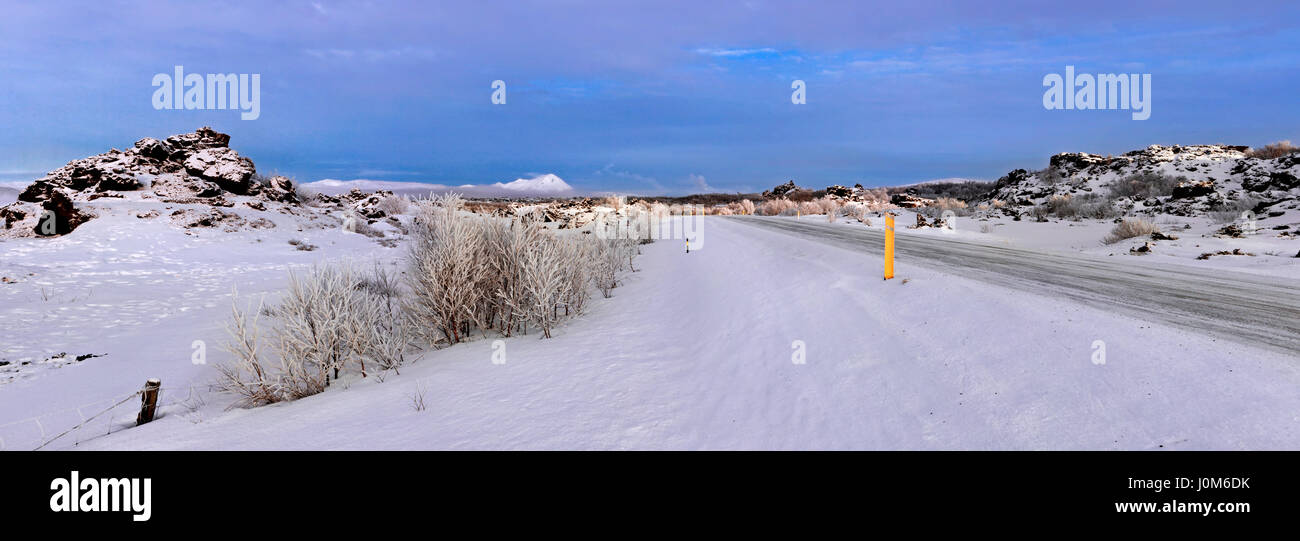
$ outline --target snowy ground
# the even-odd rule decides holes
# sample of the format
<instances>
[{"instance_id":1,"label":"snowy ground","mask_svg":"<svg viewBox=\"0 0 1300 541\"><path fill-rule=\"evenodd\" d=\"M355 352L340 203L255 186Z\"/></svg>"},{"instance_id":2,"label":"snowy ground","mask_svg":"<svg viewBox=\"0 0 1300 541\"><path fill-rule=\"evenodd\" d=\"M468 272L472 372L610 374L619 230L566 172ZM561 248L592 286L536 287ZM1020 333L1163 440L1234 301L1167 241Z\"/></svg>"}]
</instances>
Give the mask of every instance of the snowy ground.
<instances>
[{"instance_id":1,"label":"snowy ground","mask_svg":"<svg viewBox=\"0 0 1300 541\"><path fill-rule=\"evenodd\" d=\"M130 449L1293 449L1300 446L1300 365L1293 356L1259 350L1048 297L985 284L899 261L898 280L880 280L880 256L817 243L711 216L705 221L702 243L686 255L679 240L646 245L645 254L612 299L594 298L589 314L565 324L551 341L527 335L505 340L506 363L494 365L491 339L431 352L396 376L348 379L320 396L252 410L223 411L228 398L198 389L198 398L170 394L159 421L106 435L108 424L65 436L50 448ZM364 242L306 254L289 250L283 240L166 238L105 223L102 232L57 240L83 244L80 257L36 238L0 243L0 271L37 270L39 279L70 290L62 302L40 300L34 283L0 286L5 320L5 347L57 341L69 352L110 353L0 384L0 435L14 448L31 447L32 416L130 393L148 376L183 383L212 379L212 365L191 365L191 340L206 340L210 362L219 362L220 325L227 318L230 288L238 283L242 295L273 291L283 284L282 266L325 256L388 257L400 252ZM85 412L41 417L50 432L62 431L94 407ZM131 404L117 409L114 430L130 425ZM69 285L89 280L99 284L80 298ZM1095 340L1106 342L1105 364L1095 364ZM422 392L427 409L417 412L411 399ZM165 273L148 258L163 257Z\"/></svg>"},{"instance_id":2,"label":"snowy ground","mask_svg":"<svg viewBox=\"0 0 1300 541\"><path fill-rule=\"evenodd\" d=\"M1153 220L1162 232L1178 237L1178 240L1158 240L1153 251L1145 254L1130 254L1130 249L1152 239L1145 237L1128 239L1109 245L1101 242L1116 224L1110 220L1052 220L1040 223L1028 218L1019 222L1006 217L987 218L957 217L955 230L928 228L908 229L916 223L915 213L906 209L898 211L897 230L902 234L934 235L1035 250L1068 252L1139 259L1144 263L1170 264L1212 269L1218 268L1278 276L1300 278L1300 236L1280 236L1273 227L1285 225L1292 231L1300 231L1300 214L1293 211L1283 216L1258 219L1257 233L1243 238L1218 237L1213 234L1225 225L1204 217L1161 216ZM1214 256L1201 261L1196 257L1208 252L1233 251L1235 248L1252 255ZM873 217L871 227L883 229L883 220ZM825 216L805 216L802 220L825 221ZM841 218L840 222L861 225L849 218Z\"/></svg>"},{"instance_id":3,"label":"snowy ground","mask_svg":"<svg viewBox=\"0 0 1300 541\"><path fill-rule=\"evenodd\" d=\"M226 233L219 228L184 229L167 223L169 211L202 206L169 204L136 198L124 200L98 200L94 210L101 216L83 225L70 235L54 239L29 238L0 240L0 276L14 283L0 283L0 419L0 439L6 448L21 448L47 432L50 436L109 406L153 377L162 379L171 390L168 401L188 398L190 384L202 386L212 379L211 365L194 365L195 341L201 341L209 362L223 358L218 346L226 340L223 324L231 310L231 294L237 287L241 297L253 298L280 290L290 268L305 268L320 260L339 258L341 254L364 261L391 261L401 250L381 247L370 238L311 222L299 230L301 219L273 212L256 212L238 205L226 210L250 217L265 217L277 223L275 228ZM287 241L295 238L321 247L314 251L299 251ZM159 217L138 219L138 212L159 211ZM109 413L123 419L131 413L124 407Z\"/></svg>"}]
</instances>

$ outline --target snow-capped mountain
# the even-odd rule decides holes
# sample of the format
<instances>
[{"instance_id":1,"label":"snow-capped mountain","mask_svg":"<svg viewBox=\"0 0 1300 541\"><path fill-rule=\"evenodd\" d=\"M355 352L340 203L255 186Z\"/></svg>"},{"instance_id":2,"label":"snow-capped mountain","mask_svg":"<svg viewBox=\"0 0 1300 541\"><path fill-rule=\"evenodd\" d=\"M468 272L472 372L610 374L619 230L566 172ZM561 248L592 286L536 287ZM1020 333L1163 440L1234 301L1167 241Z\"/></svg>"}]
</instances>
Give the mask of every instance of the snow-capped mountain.
<instances>
[{"instance_id":1,"label":"snow-capped mountain","mask_svg":"<svg viewBox=\"0 0 1300 541\"><path fill-rule=\"evenodd\" d=\"M508 190L520 192L547 193L552 193L571 192L573 188L559 177L553 174L543 174L529 179L519 178L508 183L497 183L492 186Z\"/></svg>"}]
</instances>

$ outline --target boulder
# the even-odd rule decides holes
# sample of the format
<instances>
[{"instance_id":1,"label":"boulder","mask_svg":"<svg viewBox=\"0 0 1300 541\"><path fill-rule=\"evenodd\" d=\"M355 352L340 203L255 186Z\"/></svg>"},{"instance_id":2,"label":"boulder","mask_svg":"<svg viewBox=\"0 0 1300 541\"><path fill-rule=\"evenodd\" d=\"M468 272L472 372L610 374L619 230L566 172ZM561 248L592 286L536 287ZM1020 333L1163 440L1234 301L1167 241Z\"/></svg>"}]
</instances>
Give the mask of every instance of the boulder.
<instances>
[{"instance_id":1,"label":"boulder","mask_svg":"<svg viewBox=\"0 0 1300 541\"><path fill-rule=\"evenodd\" d=\"M63 190L53 190L48 192L40 203L21 201L0 208L0 237L31 237L35 236L50 237L68 234L95 216L85 212L77 208L71 198ZM50 223L51 216L54 221Z\"/></svg>"},{"instance_id":2,"label":"boulder","mask_svg":"<svg viewBox=\"0 0 1300 541\"><path fill-rule=\"evenodd\" d=\"M843 198L847 199L852 197L854 193L853 189L840 185L833 185L828 187L825 189L827 197Z\"/></svg>"},{"instance_id":3,"label":"boulder","mask_svg":"<svg viewBox=\"0 0 1300 541\"><path fill-rule=\"evenodd\" d=\"M159 161L164 161L173 153L173 149L165 143L153 138L144 138L136 142L134 146L138 155L144 158Z\"/></svg>"},{"instance_id":4,"label":"boulder","mask_svg":"<svg viewBox=\"0 0 1300 541\"><path fill-rule=\"evenodd\" d=\"M293 181L287 177L279 176L273 176L266 180L266 183L261 192L265 198L271 201L286 203L299 203L296 187Z\"/></svg>"},{"instance_id":5,"label":"boulder","mask_svg":"<svg viewBox=\"0 0 1300 541\"><path fill-rule=\"evenodd\" d=\"M1156 245L1153 241L1145 241L1142 245L1134 247L1130 249L1130 253L1139 254L1146 254L1151 253Z\"/></svg>"},{"instance_id":6,"label":"boulder","mask_svg":"<svg viewBox=\"0 0 1300 541\"><path fill-rule=\"evenodd\" d=\"M1205 196L1216 193L1216 187L1214 182L1206 180L1195 182L1190 181L1180 182L1174 187L1170 197L1173 199L1185 199Z\"/></svg>"},{"instance_id":7,"label":"boulder","mask_svg":"<svg viewBox=\"0 0 1300 541\"><path fill-rule=\"evenodd\" d=\"M166 143L169 148L173 149L173 160L177 153L187 155L195 151L217 148L228 148L230 139L229 135L217 132L209 127L202 127L194 132L183 134L174 135L167 138Z\"/></svg>"},{"instance_id":8,"label":"boulder","mask_svg":"<svg viewBox=\"0 0 1300 541\"><path fill-rule=\"evenodd\" d=\"M927 206L933 203L934 200L921 197L909 194L904 193L900 194L892 194L890 202L895 205L902 208L915 208Z\"/></svg>"},{"instance_id":9,"label":"boulder","mask_svg":"<svg viewBox=\"0 0 1300 541\"><path fill-rule=\"evenodd\" d=\"M206 148L193 153L183 162L185 170L188 174L212 181L225 190L237 194L244 195L249 194L253 185L251 180L256 171L253 163L250 159L240 156L234 149L223 148Z\"/></svg>"}]
</instances>

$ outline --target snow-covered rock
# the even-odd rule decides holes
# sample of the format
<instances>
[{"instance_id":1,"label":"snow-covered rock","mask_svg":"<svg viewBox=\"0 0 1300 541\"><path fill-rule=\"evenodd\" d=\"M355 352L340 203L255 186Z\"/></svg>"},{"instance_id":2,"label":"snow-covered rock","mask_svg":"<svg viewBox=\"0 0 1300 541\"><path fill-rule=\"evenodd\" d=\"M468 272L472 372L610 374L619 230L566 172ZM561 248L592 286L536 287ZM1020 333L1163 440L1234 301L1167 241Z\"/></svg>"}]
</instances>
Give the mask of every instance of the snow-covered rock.
<instances>
[{"instance_id":1,"label":"snow-covered rock","mask_svg":"<svg viewBox=\"0 0 1300 541\"><path fill-rule=\"evenodd\" d=\"M205 127L190 133L174 135L163 141L148 137L138 140L133 147L124 150L112 149L105 153L73 161L24 186L14 202L1 201L0 237L15 237L36 234L52 236L66 234L98 213L85 207L87 203L103 198L122 198L125 193L136 199L159 199L162 203L203 205L211 208L230 207L239 202L257 211L280 210L301 204L293 180L283 177L259 178L253 161L228 147L230 136ZM43 209L57 213L57 234L46 235L47 228L33 229ZM196 220L175 220L186 228ZM258 220L246 220L238 224L258 224Z\"/></svg>"},{"instance_id":2,"label":"snow-covered rock","mask_svg":"<svg viewBox=\"0 0 1300 541\"><path fill-rule=\"evenodd\" d=\"M1014 207L1029 207L1041 205L1053 198L1080 197L1112 205L1115 212L1127 214L1198 216L1245 205L1258 214L1278 204L1294 205L1300 194L1300 154L1267 159L1250 157L1248 147L1227 145L1151 146L1119 156L1106 156L1084 153L1062 153L1051 157L1048 168L1035 172L1017 169L1000 178L984 200L1001 200L1009 205L1007 212L1017 212ZM1161 187L1148 190L1153 184Z\"/></svg>"}]
</instances>

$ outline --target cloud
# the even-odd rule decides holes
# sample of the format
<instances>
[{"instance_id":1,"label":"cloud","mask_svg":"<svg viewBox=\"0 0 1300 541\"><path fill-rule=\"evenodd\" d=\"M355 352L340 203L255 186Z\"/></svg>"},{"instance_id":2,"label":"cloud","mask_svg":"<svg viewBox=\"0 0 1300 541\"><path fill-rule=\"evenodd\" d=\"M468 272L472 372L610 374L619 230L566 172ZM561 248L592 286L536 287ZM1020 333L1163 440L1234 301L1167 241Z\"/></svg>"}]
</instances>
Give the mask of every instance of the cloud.
<instances>
[{"instance_id":1,"label":"cloud","mask_svg":"<svg viewBox=\"0 0 1300 541\"><path fill-rule=\"evenodd\" d=\"M689 179L696 189L704 193L716 192L716 190L708 184L704 176L695 174L689 175Z\"/></svg>"},{"instance_id":2,"label":"cloud","mask_svg":"<svg viewBox=\"0 0 1300 541\"><path fill-rule=\"evenodd\" d=\"M634 173L628 171L615 169L615 164L611 163L594 172L595 177L610 178L618 180L628 180L650 186L655 192L661 192L665 191L665 187L658 181L655 178Z\"/></svg>"},{"instance_id":3,"label":"cloud","mask_svg":"<svg viewBox=\"0 0 1300 541\"><path fill-rule=\"evenodd\" d=\"M428 48L410 47L400 47L398 48L380 49L376 48L354 49L331 48L325 49L303 49L304 53L321 60L339 60L344 61L361 60L371 62L377 62L404 59L413 60L434 60L438 55L436 51Z\"/></svg>"},{"instance_id":4,"label":"cloud","mask_svg":"<svg viewBox=\"0 0 1300 541\"><path fill-rule=\"evenodd\" d=\"M779 52L773 48L698 48L694 51L699 54L718 57L741 57L762 54L773 54Z\"/></svg>"},{"instance_id":5,"label":"cloud","mask_svg":"<svg viewBox=\"0 0 1300 541\"><path fill-rule=\"evenodd\" d=\"M403 176L422 175L423 171L403 170L375 169L363 169L358 172L363 177L371 178L378 177Z\"/></svg>"},{"instance_id":6,"label":"cloud","mask_svg":"<svg viewBox=\"0 0 1300 541\"><path fill-rule=\"evenodd\" d=\"M915 62L890 58L883 58L885 59L863 60L857 60L849 62L848 66L853 69L866 71L874 73L888 73L915 70L919 65Z\"/></svg>"}]
</instances>

